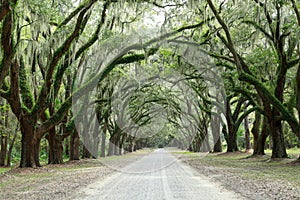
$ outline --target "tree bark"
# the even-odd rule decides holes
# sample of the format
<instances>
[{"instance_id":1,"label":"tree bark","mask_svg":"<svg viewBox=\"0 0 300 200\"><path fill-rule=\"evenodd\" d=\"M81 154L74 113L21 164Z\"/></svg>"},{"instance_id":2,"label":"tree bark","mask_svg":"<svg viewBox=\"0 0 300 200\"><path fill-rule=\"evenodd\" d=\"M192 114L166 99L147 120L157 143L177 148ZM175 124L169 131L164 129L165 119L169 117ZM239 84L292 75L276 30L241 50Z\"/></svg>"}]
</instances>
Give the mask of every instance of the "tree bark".
<instances>
[{"instance_id":1,"label":"tree bark","mask_svg":"<svg viewBox=\"0 0 300 200\"><path fill-rule=\"evenodd\" d=\"M203 140L201 140L200 133L197 133L195 136L195 137L192 143L193 148L192 148L194 152L201 152L199 151L203 150L203 146L205 145Z\"/></svg>"},{"instance_id":2,"label":"tree bark","mask_svg":"<svg viewBox=\"0 0 300 200\"><path fill-rule=\"evenodd\" d=\"M269 123L272 140L272 145L273 143L272 152L272 158L287 158L288 156L286 150L283 133L282 129L282 125L281 120L272 120L270 124Z\"/></svg>"},{"instance_id":3,"label":"tree bark","mask_svg":"<svg viewBox=\"0 0 300 200\"><path fill-rule=\"evenodd\" d=\"M12 140L9 147L7 155L7 166L11 166L11 157L15 141L17 137L17 131L18 127L15 132Z\"/></svg>"},{"instance_id":4,"label":"tree bark","mask_svg":"<svg viewBox=\"0 0 300 200\"><path fill-rule=\"evenodd\" d=\"M204 141L203 139L201 147L200 152L210 152L211 150L209 143L209 139L208 134L206 137L205 135Z\"/></svg>"},{"instance_id":5,"label":"tree bark","mask_svg":"<svg viewBox=\"0 0 300 200\"><path fill-rule=\"evenodd\" d=\"M115 154L114 153L115 148L114 147L116 138L115 137L115 133L114 133L110 135L109 144L107 156L111 156Z\"/></svg>"},{"instance_id":6,"label":"tree bark","mask_svg":"<svg viewBox=\"0 0 300 200\"><path fill-rule=\"evenodd\" d=\"M99 134L99 124L97 120L95 120L95 122L93 132L93 149L91 153L92 153L92 156L95 160L98 156L99 146L100 141Z\"/></svg>"},{"instance_id":7,"label":"tree bark","mask_svg":"<svg viewBox=\"0 0 300 200\"><path fill-rule=\"evenodd\" d=\"M114 147L113 138L110 138L109 143L108 151L107 156L111 156L114 155Z\"/></svg>"},{"instance_id":8,"label":"tree bark","mask_svg":"<svg viewBox=\"0 0 300 200\"><path fill-rule=\"evenodd\" d=\"M123 145L126 139L126 133L123 133L123 136L122 134L119 146L119 155L122 155L123 153Z\"/></svg>"},{"instance_id":9,"label":"tree bark","mask_svg":"<svg viewBox=\"0 0 300 200\"><path fill-rule=\"evenodd\" d=\"M57 134L56 135L56 131L55 127L49 131L47 139L49 144L49 149L48 164L59 164L63 163L63 151L62 136Z\"/></svg>"},{"instance_id":10,"label":"tree bark","mask_svg":"<svg viewBox=\"0 0 300 200\"><path fill-rule=\"evenodd\" d=\"M91 154L88 148L84 145L83 144L82 154L82 158L91 158Z\"/></svg>"},{"instance_id":11,"label":"tree bark","mask_svg":"<svg viewBox=\"0 0 300 200\"><path fill-rule=\"evenodd\" d=\"M73 133L71 134L70 143L70 158L68 159L73 160L79 160L79 136L76 128L75 128Z\"/></svg>"},{"instance_id":12,"label":"tree bark","mask_svg":"<svg viewBox=\"0 0 300 200\"><path fill-rule=\"evenodd\" d=\"M119 152L120 152L119 148L121 141L121 136L122 132L120 128L118 126L117 128L115 137L114 150L114 155L120 155Z\"/></svg>"},{"instance_id":13,"label":"tree bark","mask_svg":"<svg viewBox=\"0 0 300 200\"><path fill-rule=\"evenodd\" d=\"M226 130L226 126L224 126L222 130L223 133L227 144L227 152L234 152L240 150L238 149L237 140L237 135L236 135L234 130L232 129L233 127L227 129L229 130Z\"/></svg>"},{"instance_id":14,"label":"tree bark","mask_svg":"<svg viewBox=\"0 0 300 200\"><path fill-rule=\"evenodd\" d=\"M7 133L2 132L1 139L1 144L0 159L0 166L4 166L6 165L5 161L6 161L7 150L8 142L8 137Z\"/></svg>"},{"instance_id":15,"label":"tree bark","mask_svg":"<svg viewBox=\"0 0 300 200\"><path fill-rule=\"evenodd\" d=\"M253 123L253 126L251 130L253 137L253 155L256 154L257 154L258 142L259 137L260 133L261 118L261 114L257 111L255 113L255 119Z\"/></svg>"},{"instance_id":16,"label":"tree bark","mask_svg":"<svg viewBox=\"0 0 300 200\"><path fill-rule=\"evenodd\" d=\"M101 152L100 157L105 157L106 147L106 134L107 130L106 126L107 128L106 122L103 128L103 131L101 135Z\"/></svg>"},{"instance_id":17,"label":"tree bark","mask_svg":"<svg viewBox=\"0 0 300 200\"><path fill-rule=\"evenodd\" d=\"M68 156L69 156L69 141L68 136L65 140L65 155Z\"/></svg>"},{"instance_id":18,"label":"tree bark","mask_svg":"<svg viewBox=\"0 0 300 200\"><path fill-rule=\"evenodd\" d=\"M41 166L39 158L40 154L40 145L41 137L37 136L35 136L33 140L33 156L34 162L36 167L41 167L42 165Z\"/></svg>"},{"instance_id":19,"label":"tree bark","mask_svg":"<svg viewBox=\"0 0 300 200\"><path fill-rule=\"evenodd\" d=\"M0 119L1 120L0 129L1 133L0 140L0 166L5 166L6 157L7 153L7 143L8 135L9 133L7 132L8 124L8 110L7 110L3 112L4 120L4 127L3 124L2 119ZM3 106L2 98L0 98L0 105ZM2 117L2 113L0 116L1 117Z\"/></svg>"},{"instance_id":20,"label":"tree bark","mask_svg":"<svg viewBox=\"0 0 300 200\"><path fill-rule=\"evenodd\" d=\"M32 138L34 138L34 129L31 125L30 127L30 122L26 121L29 119L22 119L24 118L23 116L20 123L21 135L22 133L21 146L21 157L20 166L21 168L26 167L34 167L35 165L35 163L33 159L33 155L34 147Z\"/></svg>"},{"instance_id":21,"label":"tree bark","mask_svg":"<svg viewBox=\"0 0 300 200\"><path fill-rule=\"evenodd\" d=\"M254 150L253 155L265 155L265 147L266 139L268 138L269 134L268 122L266 117L264 115L263 122L261 133L258 138L257 143L256 149L255 147Z\"/></svg>"},{"instance_id":22,"label":"tree bark","mask_svg":"<svg viewBox=\"0 0 300 200\"><path fill-rule=\"evenodd\" d=\"M227 148L227 152L234 152L239 150L237 143L237 138L235 134L230 134L227 140L227 146L228 144Z\"/></svg>"},{"instance_id":23,"label":"tree bark","mask_svg":"<svg viewBox=\"0 0 300 200\"><path fill-rule=\"evenodd\" d=\"M245 138L245 147L246 151L249 151L251 148L250 136L249 125L249 120L247 115L244 120L244 124Z\"/></svg>"},{"instance_id":24,"label":"tree bark","mask_svg":"<svg viewBox=\"0 0 300 200\"><path fill-rule=\"evenodd\" d=\"M211 129L213 137L214 143L213 152L222 152L222 146L220 134L220 121L219 116L212 116L211 121Z\"/></svg>"}]
</instances>

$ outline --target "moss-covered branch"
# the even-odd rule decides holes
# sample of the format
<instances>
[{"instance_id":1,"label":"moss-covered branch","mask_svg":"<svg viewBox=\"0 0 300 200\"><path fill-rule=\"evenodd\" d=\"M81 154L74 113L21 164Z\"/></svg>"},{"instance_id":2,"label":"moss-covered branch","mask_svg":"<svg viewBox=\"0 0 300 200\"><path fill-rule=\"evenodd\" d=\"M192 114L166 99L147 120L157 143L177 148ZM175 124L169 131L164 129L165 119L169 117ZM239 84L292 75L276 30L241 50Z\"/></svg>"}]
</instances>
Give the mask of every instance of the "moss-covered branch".
<instances>
[{"instance_id":1,"label":"moss-covered branch","mask_svg":"<svg viewBox=\"0 0 300 200\"><path fill-rule=\"evenodd\" d=\"M79 37L83 30L87 21L85 18L90 16L86 16L86 14L91 7L95 1L90 1L92 2L83 8L83 9L78 16L74 30L72 33L59 48L55 51L53 56L48 67L47 66L46 78L44 83L42 87L37 101L32 111L33 113L38 112L42 112L45 108L45 102L50 91L52 83L53 73L55 69L55 68L60 60L65 54L69 49L74 40Z\"/></svg>"},{"instance_id":2,"label":"moss-covered branch","mask_svg":"<svg viewBox=\"0 0 300 200\"><path fill-rule=\"evenodd\" d=\"M23 60L23 57L20 58L20 63L19 78L20 92L24 106L26 106L28 110L32 109L33 103L34 105L34 100L33 95L29 87L27 79L28 78L27 75L25 68L25 64Z\"/></svg>"},{"instance_id":3,"label":"moss-covered branch","mask_svg":"<svg viewBox=\"0 0 300 200\"><path fill-rule=\"evenodd\" d=\"M0 65L0 89L2 89L3 83L5 78L8 74L9 69L12 64L13 56L14 56L13 37L13 14L14 13L10 12L6 16L2 26L1 39L1 43L2 53L3 51L2 59Z\"/></svg>"},{"instance_id":4,"label":"moss-covered branch","mask_svg":"<svg viewBox=\"0 0 300 200\"><path fill-rule=\"evenodd\" d=\"M9 103L14 114L18 117L20 116L22 109L21 102L19 94L19 64L16 59L15 60L11 66L10 69L10 83L9 98L7 99Z\"/></svg>"}]
</instances>

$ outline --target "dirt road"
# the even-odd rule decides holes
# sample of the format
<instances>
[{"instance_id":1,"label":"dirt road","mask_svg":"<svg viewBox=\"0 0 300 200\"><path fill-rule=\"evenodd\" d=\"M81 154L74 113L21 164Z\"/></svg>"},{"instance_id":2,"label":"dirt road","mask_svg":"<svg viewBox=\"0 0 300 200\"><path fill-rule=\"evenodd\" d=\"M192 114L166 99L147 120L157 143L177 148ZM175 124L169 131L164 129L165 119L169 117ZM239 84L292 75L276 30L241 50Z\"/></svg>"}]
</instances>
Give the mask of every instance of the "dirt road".
<instances>
[{"instance_id":1,"label":"dirt road","mask_svg":"<svg viewBox=\"0 0 300 200\"><path fill-rule=\"evenodd\" d=\"M123 168L121 168L115 173L104 179L95 182L81 189L69 199L86 199L90 200L94 199L101 200L134 200L146 200L150 199L157 200L187 199L192 200L225 200L244 199L233 192L228 191L212 181L196 172L195 170L178 160L166 150L162 149L158 149L152 153L129 165Z\"/></svg>"}]
</instances>

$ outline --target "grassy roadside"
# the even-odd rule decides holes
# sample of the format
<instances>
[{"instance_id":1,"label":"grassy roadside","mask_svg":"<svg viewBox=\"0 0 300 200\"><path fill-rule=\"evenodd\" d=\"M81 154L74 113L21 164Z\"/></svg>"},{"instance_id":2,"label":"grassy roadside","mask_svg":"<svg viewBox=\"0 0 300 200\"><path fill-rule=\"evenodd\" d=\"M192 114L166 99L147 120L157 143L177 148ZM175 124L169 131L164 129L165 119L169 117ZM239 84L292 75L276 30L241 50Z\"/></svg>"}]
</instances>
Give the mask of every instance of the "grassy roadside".
<instances>
[{"instance_id":1,"label":"grassy roadside","mask_svg":"<svg viewBox=\"0 0 300 200\"><path fill-rule=\"evenodd\" d=\"M46 165L40 168L15 168L11 170L8 168L1 168L0 181L0 199L64 199L75 192L77 189L85 186L96 180L104 178L116 170L120 169L125 166L134 162L144 156L149 154L153 150L149 149L145 149L130 153L120 156L114 156L96 159L84 159L76 161L67 162L63 164L55 165Z\"/></svg>"},{"instance_id":2,"label":"grassy roadside","mask_svg":"<svg viewBox=\"0 0 300 200\"><path fill-rule=\"evenodd\" d=\"M213 180L221 182L224 187L237 192L250 199L300 199L300 164L291 164L292 161L297 158L299 151L298 149L288 150L289 156L295 159L287 159L274 161L270 161L270 153L268 150L266 156L252 157L250 153L237 152L233 153L222 153L208 154L185 152L178 151L174 153L177 157L196 169L201 173L213 179Z\"/></svg>"},{"instance_id":3,"label":"grassy roadside","mask_svg":"<svg viewBox=\"0 0 300 200\"><path fill-rule=\"evenodd\" d=\"M6 172L11 170L11 168L9 167L0 167L0 175Z\"/></svg>"}]
</instances>

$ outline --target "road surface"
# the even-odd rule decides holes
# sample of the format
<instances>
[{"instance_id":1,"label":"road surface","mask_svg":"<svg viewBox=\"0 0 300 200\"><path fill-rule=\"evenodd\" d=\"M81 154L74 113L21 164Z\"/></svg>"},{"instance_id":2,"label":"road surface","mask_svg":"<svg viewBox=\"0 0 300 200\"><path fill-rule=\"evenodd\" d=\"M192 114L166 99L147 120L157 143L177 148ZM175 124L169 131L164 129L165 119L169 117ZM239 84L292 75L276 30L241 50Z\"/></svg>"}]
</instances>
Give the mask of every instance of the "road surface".
<instances>
[{"instance_id":1,"label":"road surface","mask_svg":"<svg viewBox=\"0 0 300 200\"><path fill-rule=\"evenodd\" d=\"M182 200L226 200L243 199L235 193L226 190L219 185L210 181L209 179L199 174L195 170L178 160L167 151L163 149L158 149L152 153L129 165L103 180L100 180L93 183L84 188L81 188L71 199L104 200L171 200L175 199Z\"/></svg>"}]
</instances>

